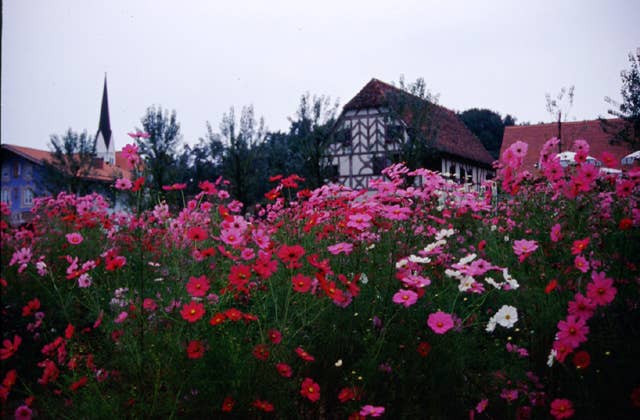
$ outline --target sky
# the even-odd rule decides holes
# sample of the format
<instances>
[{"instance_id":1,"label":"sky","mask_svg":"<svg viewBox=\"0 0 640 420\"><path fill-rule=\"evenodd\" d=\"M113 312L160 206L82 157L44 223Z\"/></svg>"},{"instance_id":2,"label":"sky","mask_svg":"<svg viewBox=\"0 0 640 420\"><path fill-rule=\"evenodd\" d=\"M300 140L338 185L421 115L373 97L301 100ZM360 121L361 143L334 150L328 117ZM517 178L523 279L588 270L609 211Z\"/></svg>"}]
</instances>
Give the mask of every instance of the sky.
<instances>
[{"instance_id":1,"label":"sky","mask_svg":"<svg viewBox=\"0 0 640 420\"><path fill-rule=\"evenodd\" d=\"M605 95L620 101L621 70L630 68L628 55L640 47L640 0L541 0L531 1L394 0L255 1L199 0L4 0L2 25L1 142L47 150L51 134L62 134L69 128L96 134L105 73L107 77L111 124L117 150L131 141L126 133L142 126L140 121L149 105L176 111L184 144L194 144L205 135L208 120L216 132L224 113L251 104L270 130L287 130L303 94L325 95L344 106L372 77L396 84L402 75L409 82L423 77L430 92L439 95L439 104L458 112L471 108L486 108L516 117L518 122L549 122L553 119L546 109L545 94L555 95L564 87L575 86L575 97L566 120L586 120L608 115Z\"/></svg>"}]
</instances>

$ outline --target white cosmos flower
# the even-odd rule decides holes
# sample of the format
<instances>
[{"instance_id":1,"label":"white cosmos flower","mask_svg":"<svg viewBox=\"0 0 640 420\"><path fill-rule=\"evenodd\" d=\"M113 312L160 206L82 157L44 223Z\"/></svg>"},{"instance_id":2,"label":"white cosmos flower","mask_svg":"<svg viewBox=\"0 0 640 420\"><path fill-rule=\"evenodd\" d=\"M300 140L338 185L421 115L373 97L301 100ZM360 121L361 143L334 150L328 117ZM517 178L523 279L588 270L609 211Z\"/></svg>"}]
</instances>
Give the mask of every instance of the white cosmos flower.
<instances>
[{"instance_id":1,"label":"white cosmos flower","mask_svg":"<svg viewBox=\"0 0 640 420\"><path fill-rule=\"evenodd\" d=\"M458 279L462 279L462 273L456 270L449 269L445 269L445 275L448 277Z\"/></svg>"},{"instance_id":2,"label":"white cosmos flower","mask_svg":"<svg viewBox=\"0 0 640 420\"><path fill-rule=\"evenodd\" d=\"M488 322L485 330L488 332L492 332L495 330L496 324L496 320L495 316L494 316L490 318L489 322Z\"/></svg>"},{"instance_id":3,"label":"white cosmos flower","mask_svg":"<svg viewBox=\"0 0 640 420\"><path fill-rule=\"evenodd\" d=\"M428 257L420 257L416 255L412 255L407 259L411 262L422 264L427 264L431 262L431 259Z\"/></svg>"},{"instance_id":4,"label":"white cosmos flower","mask_svg":"<svg viewBox=\"0 0 640 420\"><path fill-rule=\"evenodd\" d=\"M515 307L507 305L503 305L497 313L495 314L496 322L500 325L506 328L512 328L518 320L518 315L517 310Z\"/></svg>"},{"instance_id":5,"label":"white cosmos flower","mask_svg":"<svg viewBox=\"0 0 640 420\"><path fill-rule=\"evenodd\" d=\"M404 258L400 260L395 264L396 269L399 269L407 265L408 264L408 260L405 258Z\"/></svg>"},{"instance_id":6,"label":"white cosmos flower","mask_svg":"<svg viewBox=\"0 0 640 420\"><path fill-rule=\"evenodd\" d=\"M459 264L462 265L466 265L475 259L477 255L474 253L472 253L460 259Z\"/></svg>"},{"instance_id":7,"label":"white cosmos flower","mask_svg":"<svg viewBox=\"0 0 640 420\"><path fill-rule=\"evenodd\" d=\"M436 233L435 239L438 241L439 241L447 237L453 236L455 232L453 229L444 229Z\"/></svg>"},{"instance_id":8,"label":"white cosmos flower","mask_svg":"<svg viewBox=\"0 0 640 420\"><path fill-rule=\"evenodd\" d=\"M552 367L554 362L554 360L557 356L557 351L554 349L552 349L548 357L547 365L548 367Z\"/></svg>"},{"instance_id":9,"label":"white cosmos flower","mask_svg":"<svg viewBox=\"0 0 640 420\"><path fill-rule=\"evenodd\" d=\"M484 280L487 283L497 289L499 289L502 287L502 283L497 283L493 278L489 277L485 277Z\"/></svg>"},{"instance_id":10,"label":"white cosmos flower","mask_svg":"<svg viewBox=\"0 0 640 420\"><path fill-rule=\"evenodd\" d=\"M459 286L459 291L463 292L469 290L474 285L475 281L473 277L469 276L465 276L465 277L461 279Z\"/></svg>"}]
</instances>

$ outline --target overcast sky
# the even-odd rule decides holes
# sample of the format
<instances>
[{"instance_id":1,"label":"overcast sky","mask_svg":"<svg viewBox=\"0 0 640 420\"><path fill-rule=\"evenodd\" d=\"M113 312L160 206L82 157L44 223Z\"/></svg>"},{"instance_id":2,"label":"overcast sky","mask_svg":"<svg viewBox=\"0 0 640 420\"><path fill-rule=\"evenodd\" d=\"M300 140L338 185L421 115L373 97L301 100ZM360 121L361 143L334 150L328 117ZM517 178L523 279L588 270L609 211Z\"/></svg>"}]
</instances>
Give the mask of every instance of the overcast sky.
<instances>
[{"instance_id":1,"label":"overcast sky","mask_svg":"<svg viewBox=\"0 0 640 420\"><path fill-rule=\"evenodd\" d=\"M130 141L126 133L139 126L147 107L155 104L177 112L184 141L193 144L206 132L206 120L217 130L223 114L233 105L238 112L243 105L253 104L257 116L263 116L269 130L286 130L303 93L327 95L345 105L372 77L395 83L402 74L408 82L423 77L429 90L440 95L439 104L459 112L476 106L515 116L519 122L551 121L545 107L545 93L556 94L564 86L575 85L575 98L568 120L593 119L607 114L605 95L620 100L620 71L629 68L628 54L640 46L640 0L593 1L583 0L478 1L326 0L322 1L122 0L4 0L2 38L2 142L46 149L51 134L62 134L67 128L96 134L104 77L107 72L111 121L117 150Z\"/></svg>"}]
</instances>

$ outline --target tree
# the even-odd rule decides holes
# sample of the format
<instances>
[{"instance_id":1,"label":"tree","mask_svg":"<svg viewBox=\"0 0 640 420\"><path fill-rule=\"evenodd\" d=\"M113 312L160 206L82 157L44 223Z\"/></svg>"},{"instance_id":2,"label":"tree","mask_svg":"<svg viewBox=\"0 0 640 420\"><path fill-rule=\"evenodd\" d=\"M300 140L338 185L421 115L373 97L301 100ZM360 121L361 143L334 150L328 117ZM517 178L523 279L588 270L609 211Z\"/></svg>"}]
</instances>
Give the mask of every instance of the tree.
<instances>
[{"instance_id":1,"label":"tree","mask_svg":"<svg viewBox=\"0 0 640 420\"><path fill-rule=\"evenodd\" d=\"M560 140L558 144L558 153L562 152L562 116L564 112L564 121L566 121L568 113L573 104L574 94L574 85L568 88L562 87L560 91L553 99L549 93L546 94L546 106L547 110L557 122L558 131L556 137Z\"/></svg>"},{"instance_id":2,"label":"tree","mask_svg":"<svg viewBox=\"0 0 640 420\"><path fill-rule=\"evenodd\" d=\"M497 113L488 109L484 109L472 108L459 114L460 118L471 132L475 134L481 141L484 146L494 159L498 159L503 138L504 130L505 126L515 125L515 119L510 115L505 116L504 119Z\"/></svg>"},{"instance_id":3,"label":"tree","mask_svg":"<svg viewBox=\"0 0 640 420\"><path fill-rule=\"evenodd\" d=\"M622 119L627 122L622 129L618 129L616 136L619 140L627 141L634 147L640 146L640 48L638 48L635 55L629 53L630 70L621 70L622 85L621 89L622 103L618 103L609 97L605 97L605 101L618 109L609 109L608 114Z\"/></svg>"},{"instance_id":4,"label":"tree","mask_svg":"<svg viewBox=\"0 0 640 420\"><path fill-rule=\"evenodd\" d=\"M404 162L409 169L426 168L440 170L440 152L436 149L435 144L439 129L438 122L438 115L441 111L437 104L439 95L433 94L427 89L423 78L418 78L414 83L406 83L402 75L399 80L399 90L388 92L387 97L389 108L389 120L387 125L392 127L394 123L402 122L406 128L407 139L402 139L399 160Z\"/></svg>"},{"instance_id":5,"label":"tree","mask_svg":"<svg viewBox=\"0 0 640 420\"><path fill-rule=\"evenodd\" d=\"M51 153L51 160L44 162L43 188L53 194L62 191L67 191L76 194L85 194L93 188L87 178L91 173L96 153L95 141L88 134L86 130L81 133L76 133L70 127L63 136L51 135L49 146Z\"/></svg>"},{"instance_id":6,"label":"tree","mask_svg":"<svg viewBox=\"0 0 640 420\"><path fill-rule=\"evenodd\" d=\"M167 185L175 183L175 168L177 149L179 143L181 139L180 128L180 124L177 122L175 109L171 114L159 107L152 106L147 109L145 116L141 120L143 131L149 134L149 138L137 138L136 141L138 145L140 155L144 160L145 171L149 174L149 184L154 190L158 191L163 185Z\"/></svg>"},{"instance_id":7,"label":"tree","mask_svg":"<svg viewBox=\"0 0 640 420\"><path fill-rule=\"evenodd\" d=\"M312 189L321 186L330 174L330 169L326 160L327 151L333 140L331 134L339 104L336 100L332 105L330 97L322 95L320 96L312 95L308 92L301 96L300 102L294 119L290 118L289 145L302 164L299 175L305 178L307 187Z\"/></svg>"},{"instance_id":8,"label":"tree","mask_svg":"<svg viewBox=\"0 0 640 420\"><path fill-rule=\"evenodd\" d=\"M232 106L228 114L224 113L220 126L220 133L218 137L224 146L222 162L222 174L231 184L231 193L234 198L245 204L245 208L249 205L254 203L261 197L258 197L257 180L265 175L260 173L257 165L259 156L257 154L258 147L264 140L265 134L263 118L258 121L255 120L253 106L246 106L242 108L239 124L236 120L234 109Z\"/></svg>"}]
</instances>

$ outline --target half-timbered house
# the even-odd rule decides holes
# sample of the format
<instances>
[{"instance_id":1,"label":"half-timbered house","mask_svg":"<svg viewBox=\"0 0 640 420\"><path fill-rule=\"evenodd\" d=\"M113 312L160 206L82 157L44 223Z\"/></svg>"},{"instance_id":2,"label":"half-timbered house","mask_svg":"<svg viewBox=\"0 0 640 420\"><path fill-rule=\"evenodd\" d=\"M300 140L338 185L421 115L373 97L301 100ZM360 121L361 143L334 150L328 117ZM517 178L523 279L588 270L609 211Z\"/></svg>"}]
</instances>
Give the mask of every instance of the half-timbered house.
<instances>
[{"instance_id":1,"label":"half-timbered house","mask_svg":"<svg viewBox=\"0 0 640 420\"><path fill-rule=\"evenodd\" d=\"M370 181L380 177L383 169L393 163L402 161L404 151L403 146L404 142L411 141L411 115L399 115L393 107L395 102L390 99L399 95L413 96L393 86L373 78L358 94L345 105L337 121L334 131L335 140L330 146L327 158L329 164L333 168L334 180L348 187L369 189ZM438 105L419 100L426 106L430 107L429 127L421 127L422 130L428 130L434 135L429 138L431 148L437 152L429 168L450 175L453 179L478 186L493 177L492 158L480 141L464 124L454 112Z\"/></svg>"}]
</instances>

